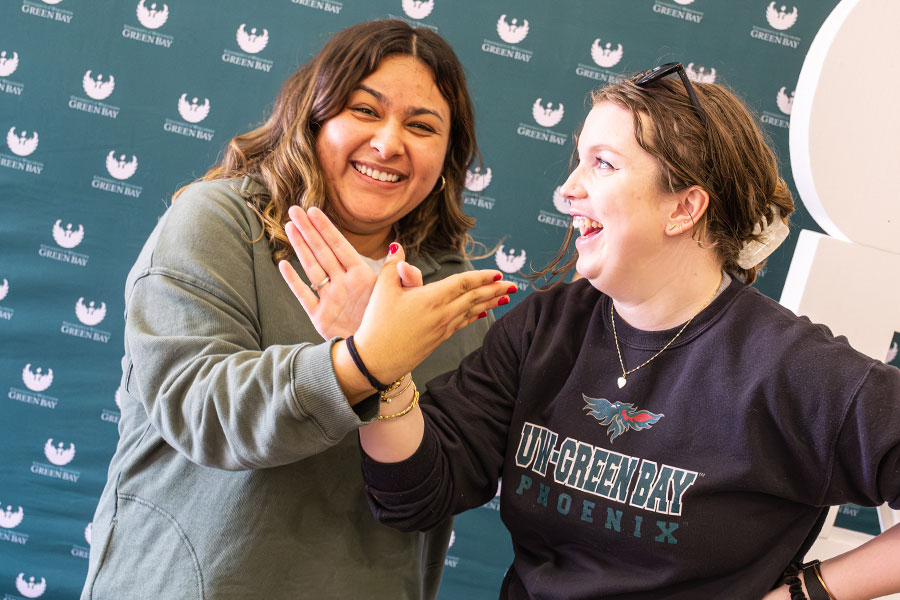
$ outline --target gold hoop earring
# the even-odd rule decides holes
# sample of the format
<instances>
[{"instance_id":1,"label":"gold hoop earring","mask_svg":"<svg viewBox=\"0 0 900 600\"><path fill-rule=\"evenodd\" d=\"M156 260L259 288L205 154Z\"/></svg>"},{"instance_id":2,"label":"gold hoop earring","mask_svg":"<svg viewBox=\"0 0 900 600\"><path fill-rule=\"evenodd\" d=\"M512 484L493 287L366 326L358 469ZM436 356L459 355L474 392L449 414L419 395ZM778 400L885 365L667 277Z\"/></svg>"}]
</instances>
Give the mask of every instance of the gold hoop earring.
<instances>
[{"instance_id":1,"label":"gold hoop earring","mask_svg":"<svg viewBox=\"0 0 900 600\"><path fill-rule=\"evenodd\" d=\"M441 183L439 188L432 193L437 194L438 194L442 192L445 188L446 182L445 176L441 173Z\"/></svg>"}]
</instances>

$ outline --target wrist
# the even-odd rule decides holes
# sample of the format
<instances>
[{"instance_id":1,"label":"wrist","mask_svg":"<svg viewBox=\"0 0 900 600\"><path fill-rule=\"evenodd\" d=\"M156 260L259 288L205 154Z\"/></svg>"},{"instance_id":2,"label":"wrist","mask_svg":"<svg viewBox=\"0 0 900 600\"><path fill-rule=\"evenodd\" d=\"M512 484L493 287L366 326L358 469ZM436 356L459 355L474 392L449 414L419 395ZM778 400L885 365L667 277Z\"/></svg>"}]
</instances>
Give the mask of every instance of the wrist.
<instances>
[{"instance_id":1,"label":"wrist","mask_svg":"<svg viewBox=\"0 0 900 600\"><path fill-rule=\"evenodd\" d=\"M355 405L373 394L375 391L363 375L358 371L348 350L345 341L341 340L332 345L331 350L332 362L336 378L341 389L351 406Z\"/></svg>"},{"instance_id":2,"label":"wrist","mask_svg":"<svg viewBox=\"0 0 900 600\"><path fill-rule=\"evenodd\" d=\"M410 385L405 387L402 392L398 393L387 401L382 398L378 419L383 420L399 418L407 414L413 410L418 403L419 393L410 375L409 381Z\"/></svg>"},{"instance_id":3,"label":"wrist","mask_svg":"<svg viewBox=\"0 0 900 600\"><path fill-rule=\"evenodd\" d=\"M374 388L376 382L383 386L389 386L400 378L411 369L399 369L389 364L391 359L376 348L377 344L373 342L366 336L365 332L357 331L352 337L358 359L361 364L357 364L357 368Z\"/></svg>"},{"instance_id":4,"label":"wrist","mask_svg":"<svg viewBox=\"0 0 900 600\"><path fill-rule=\"evenodd\" d=\"M410 372L391 384L388 388L379 392L381 402L389 404L393 402L393 400L404 394L410 386L415 386Z\"/></svg>"},{"instance_id":5,"label":"wrist","mask_svg":"<svg viewBox=\"0 0 900 600\"><path fill-rule=\"evenodd\" d=\"M828 588L821 574L821 563L817 559L803 565L800 571L800 575L806 596L810 600L834 600L834 597Z\"/></svg>"}]
</instances>

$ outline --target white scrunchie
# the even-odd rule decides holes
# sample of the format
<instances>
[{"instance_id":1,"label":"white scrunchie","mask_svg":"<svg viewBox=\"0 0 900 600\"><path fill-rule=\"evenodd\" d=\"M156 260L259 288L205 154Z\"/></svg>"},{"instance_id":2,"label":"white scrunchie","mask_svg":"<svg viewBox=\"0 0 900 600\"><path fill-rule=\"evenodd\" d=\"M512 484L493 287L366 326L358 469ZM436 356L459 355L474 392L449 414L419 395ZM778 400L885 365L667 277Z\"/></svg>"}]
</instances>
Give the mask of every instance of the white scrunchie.
<instances>
[{"instance_id":1,"label":"white scrunchie","mask_svg":"<svg viewBox=\"0 0 900 600\"><path fill-rule=\"evenodd\" d=\"M756 266L773 253L789 235L789 228L781 218L779 208L772 204L771 209L773 216L771 225L766 223L765 217L755 224L753 231L754 238L744 244L738 256L737 265L743 269L750 269Z\"/></svg>"}]
</instances>

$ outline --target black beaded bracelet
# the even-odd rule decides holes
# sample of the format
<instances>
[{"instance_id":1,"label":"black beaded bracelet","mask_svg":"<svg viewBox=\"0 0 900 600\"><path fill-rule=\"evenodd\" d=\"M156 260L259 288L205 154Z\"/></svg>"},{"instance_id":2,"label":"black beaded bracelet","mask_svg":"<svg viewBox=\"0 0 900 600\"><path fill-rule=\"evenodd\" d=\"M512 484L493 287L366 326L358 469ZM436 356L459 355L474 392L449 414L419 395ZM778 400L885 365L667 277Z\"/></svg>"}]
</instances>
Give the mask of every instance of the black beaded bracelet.
<instances>
[{"instance_id":1,"label":"black beaded bracelet","mask_svg":"<svg viewBox=\"0 0 900 600\"><path fill-rule=\"evenodd\" d=\"M373 377L366 367L358 353L352 335L345 339L347 349L350 354L353 361L358 369L366 378L371 385L380 392L386 391L390 386L381 383Z\"/></svg>"},{"instance_id":2,"label":"black beaded bracelet","mask_svg":"<svg viewBox=\"0 0 900 600\"><path fill-rule=\"evenodd\" d=\"M832 596L824 585L819 566L821 561L814 560L802 566L806 588L808 594L809 600L832 600Z\"/></svg>"}]
</instances>

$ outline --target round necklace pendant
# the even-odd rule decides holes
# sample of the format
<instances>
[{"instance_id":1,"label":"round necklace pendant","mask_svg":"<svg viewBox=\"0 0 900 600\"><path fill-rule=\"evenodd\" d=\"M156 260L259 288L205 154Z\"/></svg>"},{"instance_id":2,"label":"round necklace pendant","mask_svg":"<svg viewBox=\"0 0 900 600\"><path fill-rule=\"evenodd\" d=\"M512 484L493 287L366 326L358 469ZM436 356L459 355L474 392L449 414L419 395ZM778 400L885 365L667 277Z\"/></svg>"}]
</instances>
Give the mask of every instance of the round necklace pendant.
<instances>
[{"instance_id":1,"label":"round necklace pendant","mask_svg":"<svg viewBox=\"0 0 900 600\"><path fill-rule=\"evenodd\" d=\"M625 377L624 376L620 376L617 380L618 387L621 389L622 388L626 385L627 381Z\"/></svg>"}]
</instances>

